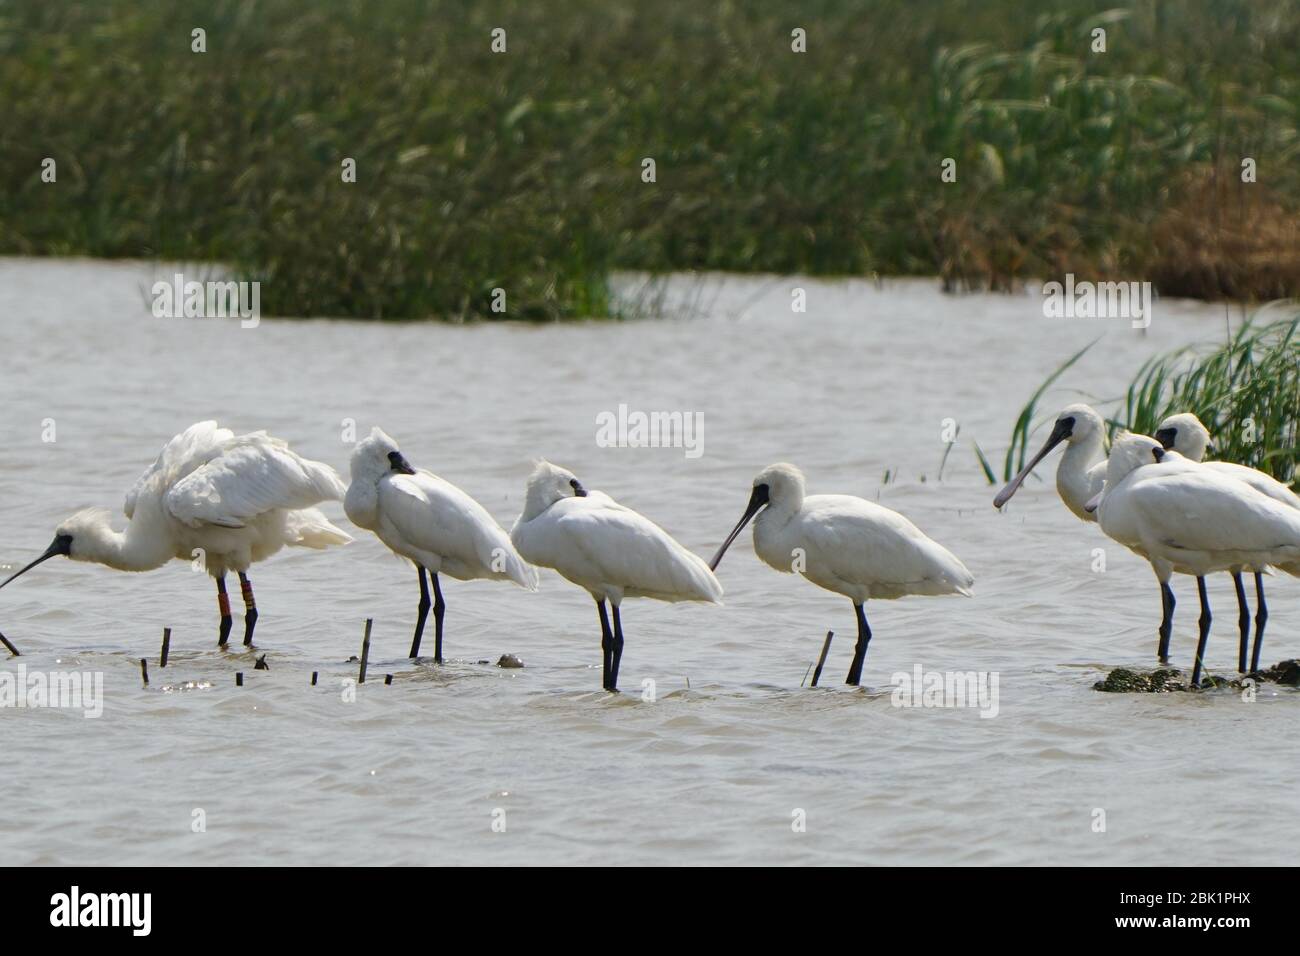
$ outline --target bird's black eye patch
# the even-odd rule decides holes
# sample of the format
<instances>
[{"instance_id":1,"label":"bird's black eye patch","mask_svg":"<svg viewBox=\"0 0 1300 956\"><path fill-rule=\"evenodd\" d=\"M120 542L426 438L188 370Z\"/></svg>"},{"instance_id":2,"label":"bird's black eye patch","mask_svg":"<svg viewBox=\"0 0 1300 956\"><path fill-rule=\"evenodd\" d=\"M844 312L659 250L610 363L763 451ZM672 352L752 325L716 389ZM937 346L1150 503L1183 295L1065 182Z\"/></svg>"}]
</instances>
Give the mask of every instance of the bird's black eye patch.
<instances>
[{"instance_id":1,"label":"bird's black eye patch","mask_svg":"<svg viewBox=\"0 0 1300 956\"><path fill-rule=\"evenodd\" d=\"M579 497L583 497L587 496L587 491L579 481L575 478L569 481L569 483L574 492L575 496Z\"/></svg>"},{"instance_id":2,"label":"bird's black eye patch","mask_svg":"<svg viewBox=\"0 0 1300 956\"><path fill-rule=\"evenodd\" d=\"M1060 427L1065 435L1070 435L1076 422L1075 418L1072 416L1066 416L1058 420L1058 427Z\"/></svg>"}]
</instances>

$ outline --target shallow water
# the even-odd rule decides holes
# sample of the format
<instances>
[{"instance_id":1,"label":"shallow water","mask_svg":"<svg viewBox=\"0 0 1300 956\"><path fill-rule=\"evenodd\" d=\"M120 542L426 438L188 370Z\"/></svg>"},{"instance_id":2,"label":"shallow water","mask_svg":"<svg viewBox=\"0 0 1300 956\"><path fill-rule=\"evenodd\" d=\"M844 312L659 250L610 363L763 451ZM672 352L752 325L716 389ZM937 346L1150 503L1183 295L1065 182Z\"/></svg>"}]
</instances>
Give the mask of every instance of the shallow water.
<instances>
[{"instance_id":1,"label":"shallow water","mask_svg":"<svg viewBox=\"0 0 1300 956\"><path fill-rule=\"evenodd\" d=\"M765 278L673 280L667 297L694 306L686 319L541 327L266 320L252 330L226 320L153 319L146 308L151 266L0 259L0 566L31 561L66 514L91 504L113 507L171 434L211 416L238 430L269 429L309 456L346 468L345 420L390 431L411 460L463 486L509 528L533 457L547 456L660 523L696 552L710 555L743 510L753 473L775 459L801 464L813 491L855 492L900 510L962 558L976 576L975 598L914 598L868 605L874 635L860 691L843 686L855 627L850 602L760 564L744 534L721 567L725 608L628 601L620 697L599 692L598 620L588 596L547 571L537 595L494 582L446 582L448 666L406 661L418 594L415 574L367 534L331 553L285 551L255 569L263 672L242 649L218 652L212 581L179 562L140 576L53 560L0 593L0 625L30 670L102 670L106 696L99 720L69 709L0 709L4 743L0 863L1148 863L1289 863L1297 836L1297 692L1107 695L1090 688L1109 667L1152 665L1159 595L1147 566L1068 514L1050 482L1055 456L1000 515L968 443L975 438L998 463L1022 401L1069 353L1103 336L1064 382L1115 398L1147 355L1224 333L1224 307L1162 301L1145 334L1121 320L1047 320L1033 295L944 297L931 282L829 282ZM596 415L619 407L704 413L704 452L597 446ZM891 675L923 668L998 672L999 711L892 707ZM1271 582L1267 662L1300 654L1300 586L1281 576ZM1211 581L1217 615L1207 663L1213 673L1234 671L1236 611L1229 578ZM1195 638L1195 589L1179 579L1174 663L1189 666ZM343 700L366 616L375 619L368 683ZM830 628L837 634L820 688L799 686ZM944 418L962 425L939 482ZM157 668L161 627L173 627L171 664ZM508 651L526 661L519 671L484 665ZM808 313L791 313L792 286L808 290ZM148 655L152 682L142 688L137 658ZM1108 571L1093 572L1094 549L1104 548ZM1045 408L1079 398L1059 388Z\"/></svg>"}]
</instances>

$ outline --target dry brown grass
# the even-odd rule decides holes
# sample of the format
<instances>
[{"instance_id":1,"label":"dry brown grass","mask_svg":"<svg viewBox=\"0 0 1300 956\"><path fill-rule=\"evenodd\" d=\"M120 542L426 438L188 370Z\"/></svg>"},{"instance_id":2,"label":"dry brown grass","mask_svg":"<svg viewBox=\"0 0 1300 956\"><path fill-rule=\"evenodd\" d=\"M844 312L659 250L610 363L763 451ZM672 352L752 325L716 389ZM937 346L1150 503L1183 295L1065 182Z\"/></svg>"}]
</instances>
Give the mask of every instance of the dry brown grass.
<instances>
[{"instance_id":1,"label":"dry brown grass","mask_svg":"<svg viewBox=\"0 0 1300 956\"><path fill-rule=\"evenodd\" d=\"M1179 181L1168 205L1153 225L1151 257L1146 271L1158 291L1165 296L1262 301L1300 296L1300 210L1294 200L1283 201L1263 183L1241 183L1238 172L1203 166L1189 171Z\"/></svg>"}]
</instances>

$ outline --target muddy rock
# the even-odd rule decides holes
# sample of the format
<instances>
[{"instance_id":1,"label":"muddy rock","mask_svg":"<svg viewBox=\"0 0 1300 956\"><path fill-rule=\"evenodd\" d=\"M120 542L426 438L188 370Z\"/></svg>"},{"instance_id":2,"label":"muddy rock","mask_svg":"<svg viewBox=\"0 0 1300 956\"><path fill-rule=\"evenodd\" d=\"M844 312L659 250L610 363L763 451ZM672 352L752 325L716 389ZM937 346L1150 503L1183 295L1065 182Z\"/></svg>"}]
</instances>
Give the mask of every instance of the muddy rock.
<instances>
[{"instance_id":1,"label":"muddy rock","mask_svg":"<svg viewBox=\"0 0 1300 956\"><path fill-rule=\"evenodd\" d=\"M1187 690L1187 685L1181 671L1174 669L1159 669L1149 673L1143 673L1124 668L1116 668L1109 673L1106 678L1094 684L1094 690L1117 693L1160 693Z\"/></svg>"},{"instance_id":2,"label":"muddy rock","mask_svg":"<svg viewBox=\"0 0 1300 956\"><path fill-rule=\"evenodd\" d=\"M1094 690L1115 693L1161 693L1191 690L1188 676L1176 668L1162 668L1149 672L1136 671L1126 668L1115 668L1103 679L1094 684ZM1229 677L1216 675L1203 675L1199 689L1204 690L1220 688L1241 689L1244 681L1249 678L1259 683L1273 683L1291 686L1300 686L1300 660L1286 660L1253 674Z\"/></svg>"}]
</instances>

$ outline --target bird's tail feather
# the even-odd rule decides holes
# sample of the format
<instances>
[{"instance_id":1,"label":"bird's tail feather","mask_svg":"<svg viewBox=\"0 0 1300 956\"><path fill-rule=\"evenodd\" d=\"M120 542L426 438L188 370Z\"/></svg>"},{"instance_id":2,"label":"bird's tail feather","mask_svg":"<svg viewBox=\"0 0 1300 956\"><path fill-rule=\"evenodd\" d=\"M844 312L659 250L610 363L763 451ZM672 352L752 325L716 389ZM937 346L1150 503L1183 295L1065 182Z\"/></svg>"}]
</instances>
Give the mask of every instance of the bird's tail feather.
<instances>
[{"instance_id":1,"label":"bird's tail feather","mask_svg":"<svg viewBox=\"0 0 1300 956\"><path fill-rule=\"evenodd\" d=\"M721 605L724 592L720 582L704 560L689 550L682 548L683 553L688 557L684 565L679 565L680 575L677 584L678 593L690 596L686 599Z\"/></svg>"},{"instance_id":2,"label":"bird's tail feather","mask_svg":"<svg viewBox=\"0 0 1300 956\"><path fill-rule=\"evenodd\" d=\"M315 508L309 508L289 512L286 519L287 542L290 546L305 547L319 550L333 546L347 544L353 540L351 536L331 523L322 512Z\"/></svg>"},{"instance_id":3,"label":"bird's tail feather","mask_svg":"<svg viewBox=\"0 0 1300 956\"><path fill-rule=\"evenodd\" d=\"M523 560L519 554L512 547L507 554L505 572L511 580L530 591L537 591L539 584L539 577L537 569Z\"/></svg>"}]
</instances>

